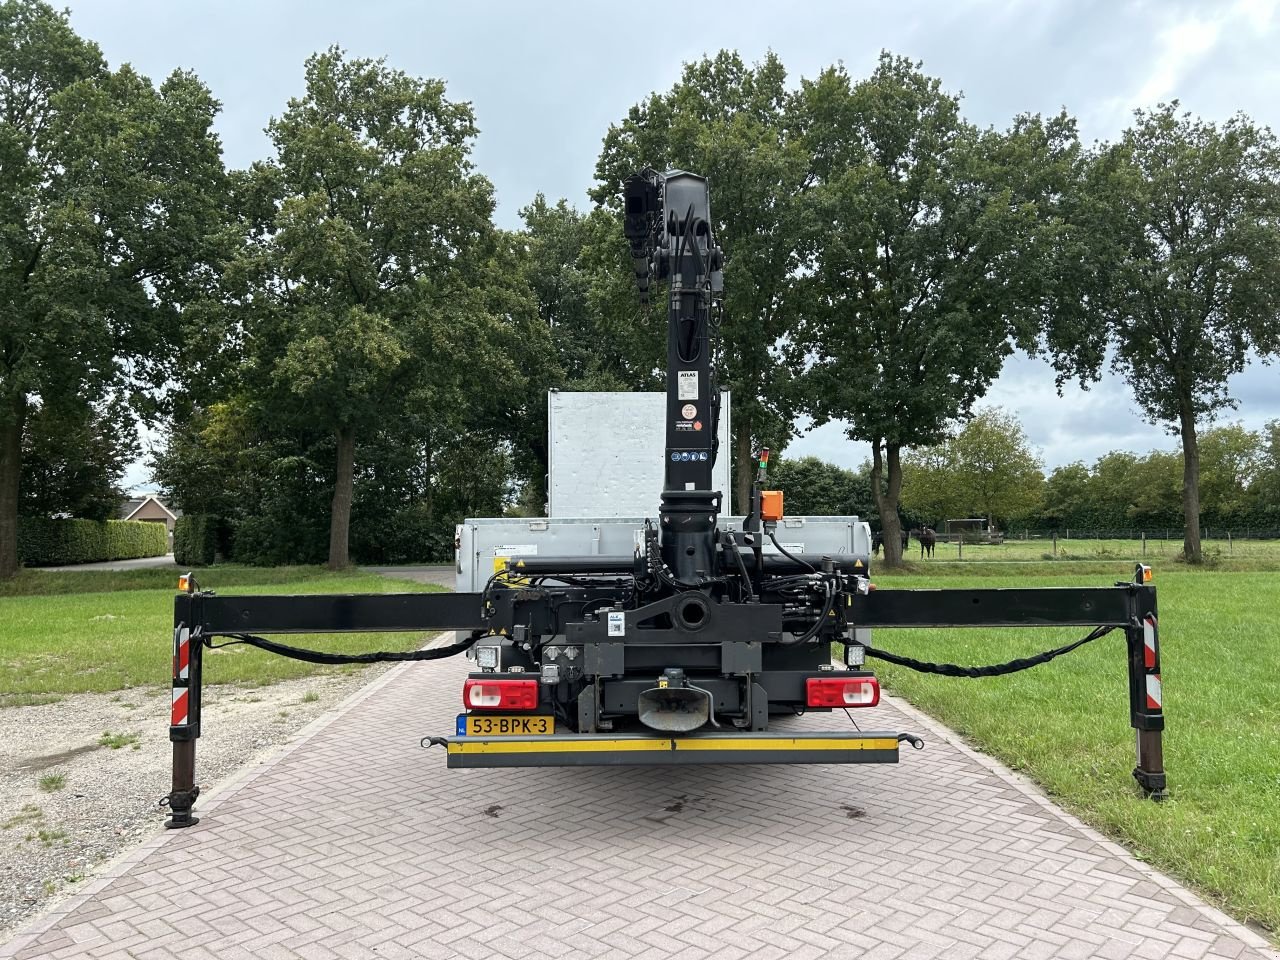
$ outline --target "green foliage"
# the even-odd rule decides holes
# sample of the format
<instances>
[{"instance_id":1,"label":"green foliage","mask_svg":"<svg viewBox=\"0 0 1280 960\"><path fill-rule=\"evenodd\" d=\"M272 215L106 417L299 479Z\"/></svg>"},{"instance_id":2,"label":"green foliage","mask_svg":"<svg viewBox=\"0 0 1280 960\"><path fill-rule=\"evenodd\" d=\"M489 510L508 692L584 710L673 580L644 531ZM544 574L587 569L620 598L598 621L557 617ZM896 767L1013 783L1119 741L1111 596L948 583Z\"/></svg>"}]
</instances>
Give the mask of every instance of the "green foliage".
<instances>
[{"instance_id":1,"label":"green foliage","mask_svg":"<svg viewBox=\"0 0 1280 960\"><path fill-rule=\"evenodd\" d=\"M176 520L174 532L174 560L176 564L186 567L208 566L214 563L217 553L219 529L219 522L217 518L207 514L185 514Z\"/></svg>"},{"instance_id":2,"label":"green foliage","mask_svg":"<svg viewBox=\"0 0 1280 960\"><path fill-rule=\"evenodd\" d=\"M1243 369L1252 351L1264 356L1280 354L1280 154L1274 134L1238 115L1220 126L1179 113L1177 102L1135 113L1135 122L1118 143L1096 150L1070 220L1082 242L1080 263L1057 292L1046 328L1046 343L1061 378L1097 379L1110 349L1112 368L1126 378L1147 418L1180 433L1184 452L1183 513L1186 531L1184 549L1189 560L1200 561L1200 461L1196 424L1235 404L1228 392L1229 377Z\"/></svg>"},{"instance_id":3,"label":"green foliage","mask_svg":"<svg viewBox=\"0 0 1280 960\"><path fill-rule=\"evenodd\" d=\"M1228 525L1252 515L1256 500L1255 487L1260 491L1264 450L1261 436L1238 423L1224 425L1204 432L1198 438L1200 461L1200 491L1202 514L1207 522L1215 526Z\"/></svg>"},{"instance_id":4,"label":"green foliage","mask_svg":"<svg viewBox=\"0 0 1280 960\"><path fill-rule=\"evenodd\" d=\"M782 459L771 465L767 486L784 491L785 512L791 516L840 516L855 515L864 520L874 517L874 506L867 469L856 471L841 468L812 456L797 459Z\"/></svg>"},{"instance_id":5,"label":"green foliage","mask_svg":"<svg viewBox=\"0 0 1280 960\"><path fill-rule=\"evenodd\" d=\"M120 485L127 467L141 452L134 418L125 403L115 398L96 408L79 402L33 409L23 438L19 512L24 516L50 517L62 515L98 520L110 519L124 495Z\"/></svg>"},{"instance_id":6,"label":"green foliage","mask_svg":"<svg viewBox=\"0 0 1280 960\"><path fill-rule=\"evenodd\" d=\"M937 446L911 452L903 461L903 503L937 523L946 518L982 516L997 527L1010 519L1030 516L1040 502L1044 480L1040 457L1033 451L1017 417L997 408L983 409L954 435Z\"/></svg>"},{"instance_id":7,"label":"green foliage","mask_svg":"<svg viewBox=\"0 0 1280 960\"><path fill-rule=\"evenodd\" d=\"M56 792L64 788L66 784L66 775L61 773L52 773L41 776L38 780L38 787L42 792L51 793Z\"/></svg>"},{"instance_id":8,"label":"green foliage","mask_svg":"<svg viewBox=\"0 0 1280 960\"><path fill-rule=\"evenodd\" d=\"M1057 168L1077 151L1074 124L1065 115L1045 124L1037 118L1022 121L1008 134L980 131L961 117L959 100L911 62L885 53L870 78L854 83L842 67L831 67L801 86L801 112L805 149L812 158L812 218L805 251L805 313L792 351L808 365L802 384L806 410L818 421L844 419L851 438L869 441L873 447L872 489L886 527L889 564L899 562L897 537L901 447L936 444L952 421L965 418L999 372L1015 341L1030 346L1037 328L1038 286L1031 277L1038 266L1029 254L1047 219L1038 204Z\"/></svg>"},{"instance_id":9,"label":"green foliage","mask_svg":"<svg viewBox=\"0 0 1280 960\"><path fill-rule=\"evenodd\" d=\"M242 215L242 251L226 272L221 344L214 377L187 390L185 416L173 420L170 448L157 464L157 475L185 511L218 515L232 530L232 555L257 563L312 561L326 555L335 568L348 564L353 543L364 548L388 532L410 537L423 530L388 527L413 515L438 530L445 523L433 500L437 459L457 449L508 449L543 401L528 385L546 361L545 340L514 239L492 228L492 187L472 169L468 154L476 131L470 105L448 101L441 81L412 78L380 61L349 59L335 47L306 61L306 91L268 126L277 156L236 177L237 203ZM379 528L350 534L351 517L381 520ZM204 476L191 476L193 462L209 466ZM505 489L509 475L484 479Z\"/></svg>"},{"instance_id":10,"label":"green foliage","mask_svg":"<svg viewBox=\"0 0 1280 960\"><path fill-rule=\"evenodd\" d=\"M162 556L168 552L168 532L163 523L135 521L98 521L75 519L20 518L18 525L18 545L21 561L30 566L59 566L72 564Z\"/></svg>"},{"instance_id":11,"label":"green foliage","mask_svg":"<svg viewBox=\"0 0 1280 960\"><path fill-rule=\"evenodd\" d=\"M24 702L82 692L112 692L145 685L160 692L167 690L172 647L156 640L172 630L173 571L146 570L117 572L100 571L56 573L30 570L0 587L1 592L14 583L35 588L28 593L53 594L7 596L0 604L0 637L4 637L4 657L0 659L0 685L5 703ZM219 565L197 575L202 586L224 593L271 595L434 592L443 588L369 574L328 572L320 569L294 567L265 570ZM204 654L205 684L234 683L259 685L302 676L352 673L361 669L309 664L234 646ZM290 640L303 647L344 654L370 650L408 650L423 646L426 636L404 632L387 634L305 635Z\"/></svg>"},{"instance_id":12,"label":"green foliage","mask_svg":"<svg viewBox=\"0 0 1280 960\"><path fill-rule=\"evenodd\" d=\"M141 736L136 733L114 733L110 731L104 731L97 742L101 746L114 750L120 749L126 746L133 746L136 750Z\"/></svg>"},{"instance_id":13,"label":"green foliage","mask_svg":"<svg viewBox=\"0 0 1280 960\"><path fill-rule=\"evenodd\" d=\"M752 474L752 452L766 445L779 452L790 437L793 408L789 367L781 361L774 345L795 328L797 302L792 294L802 233L806 225L805 194L811 182L810 157L795 135L794 97L787 91L785 66L771 52L759 63L748 67L735 52L725 51L685 66L680 79L667 93L655 94L632 108L623 123L610 127L597 166L593 200L616 212L620 209L622 180L645 167L688 169L710 179L715 236L725 253L725 293L720 331L723 349L715 367L720 386L732 391L735 509L744 510ZM614 241L618 266L625 250L618 221ZM649 362L660 369L665 363L660 347Z\"/></svg>"},{"instance_id":14,"label":"green foliage","mask_svg":"<svg viewBox=\"0 0 1280 960\"><path fill-rule=\"evenodd\" d=\"M1256 480L1249 486L1255 516L1265 517L1265 523L1280 525L1280 420L1273 420L1266 423L1262 436L1262 442L1258 458Z\"/></svg>"},{"instance_id":15,"label":"green foliage","mask_svg":"<svg viewBox=\"0 0 1280 960\"><path fill-rule=\"evenodd\" d=\"M1079 462L1056 468L1046 480L1039 516L1028 525L1043 530L1074 531L1183 529L1183 458L1179 453L1155 450L1143 455L1115 450L1098 459L1092 467ZM1271 423L1260 434L1233 423L1206 430L1200 435L1202 489L1200 525L1215 532L1280 529L1280 475L1275 458L1277 423Z\"/></svg>"},{"instance_id":16,"label":"green foliage","mask_svg":"<svg viewBox=\"0 0 1280 960\"><path fill-rule=\"evenodd\" d=\"M36 407L54 417L118 395L141 400L144 389L170 379L169 360L189 321L198 322L197 300L206 293L221 215L223 173L218 142L210 129L218 106L204 86L191 74L176 71L157 88L127 65L109 71L97 46L75 36L64 14L43 3L12 0L0 8L0 190L0 241L5 255L0 277L0 500L0 578L15 571L18 486L28 420Z\"/></svg>"}]
</instances>

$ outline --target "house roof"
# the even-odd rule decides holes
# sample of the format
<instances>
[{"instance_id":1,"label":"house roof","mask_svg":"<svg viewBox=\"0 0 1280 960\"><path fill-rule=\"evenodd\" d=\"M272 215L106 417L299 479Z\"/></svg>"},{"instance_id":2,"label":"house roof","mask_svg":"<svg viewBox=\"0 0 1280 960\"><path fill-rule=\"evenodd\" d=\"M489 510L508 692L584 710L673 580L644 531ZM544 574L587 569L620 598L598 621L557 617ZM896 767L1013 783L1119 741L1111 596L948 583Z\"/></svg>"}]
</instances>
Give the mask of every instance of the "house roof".
<instances>
[{"instance_id":1,"label":"house roof","mask_svg":"<svg viewBox=\"0 0 1280 960\"><path fill-rule=\"evenodd\" d=\"M121 518L127 520L138 513L149 501L153 502L172 518L176 520L178 516L161 501L152 494L140 499L132 499L125 504L121 509L122 515L127 509L128 513Z\"/></svg>"}]
</instances>

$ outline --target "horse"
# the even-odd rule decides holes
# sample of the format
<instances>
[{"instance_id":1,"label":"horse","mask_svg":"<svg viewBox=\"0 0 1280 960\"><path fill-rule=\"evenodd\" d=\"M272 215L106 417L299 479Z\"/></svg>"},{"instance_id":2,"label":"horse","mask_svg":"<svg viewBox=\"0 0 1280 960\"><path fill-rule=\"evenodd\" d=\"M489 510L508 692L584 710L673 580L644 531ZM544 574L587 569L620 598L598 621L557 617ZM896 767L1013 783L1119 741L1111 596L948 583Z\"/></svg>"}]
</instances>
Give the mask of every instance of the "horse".
<instances>
[{"instance_id":1,"label":"horse","mask_svg":"<svg viewBox=\"0 0 1280 960\"><path fill-rule=\"evenodd\" d=\"M927 553L928 558L933 558L937 538L936 531L928 527L923 527L925 528L912 530L910 534L914 535L920 544L921 552L921 559L925 558Z\"/></svg>"},{"instance_id":2,"label":"horse","mask_svg":"<svg viewBox=\"0 0 1280 960\"><path fill-rule=\"evenodd\" d=\"M878 557L883 546L884 542L884 532L881 530L873 533L872 540L872 545L873 555ZM901 534L903 553L905 554L909 541L908 531L902 530Z\"/></svg>"}]
</instances>

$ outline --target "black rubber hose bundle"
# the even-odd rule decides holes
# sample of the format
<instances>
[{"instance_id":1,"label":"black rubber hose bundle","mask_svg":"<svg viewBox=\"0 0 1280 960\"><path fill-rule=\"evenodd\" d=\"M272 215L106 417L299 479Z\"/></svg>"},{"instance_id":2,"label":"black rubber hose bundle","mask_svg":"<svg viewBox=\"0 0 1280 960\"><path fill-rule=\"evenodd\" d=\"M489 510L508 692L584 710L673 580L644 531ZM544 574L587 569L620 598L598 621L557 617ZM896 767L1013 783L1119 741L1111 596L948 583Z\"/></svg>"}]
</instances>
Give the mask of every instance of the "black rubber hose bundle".
<instances>
[{"instance_id":1,"label":"black rubber hose bundle","mask_svg":"<svg viewBox=\"0 0 1280 960\"><path fill-rule=\"evenodd\" d=\"M230 642L209 646L216 648L236 644L246 644L285 657L311 663L329 665L438 660L459 654L472 647L483 634L477 632L466 639L444 647L411 651L386 651L356 654L337 654L303 649L279 643L257 636L245 634L233 634Z\"/></svg>"},{"instance_id":2,"label":"black rubber hose bundle","mask_svg":"<svg viewBox=\"0 0 1280 960\"><path fill-rule=\"evenodd\" d=\"M864 649L866 655L905 667L914 671L953 677L977 678L1007 675L1049 662L1057 657L1070 652L1112 631L1114 627L1099 627L1083 638L1067 645L1037 654L1031 657L1015 659L1002 664L977 667L925 662L868 646Z\"/></svg>"}]
</instances>

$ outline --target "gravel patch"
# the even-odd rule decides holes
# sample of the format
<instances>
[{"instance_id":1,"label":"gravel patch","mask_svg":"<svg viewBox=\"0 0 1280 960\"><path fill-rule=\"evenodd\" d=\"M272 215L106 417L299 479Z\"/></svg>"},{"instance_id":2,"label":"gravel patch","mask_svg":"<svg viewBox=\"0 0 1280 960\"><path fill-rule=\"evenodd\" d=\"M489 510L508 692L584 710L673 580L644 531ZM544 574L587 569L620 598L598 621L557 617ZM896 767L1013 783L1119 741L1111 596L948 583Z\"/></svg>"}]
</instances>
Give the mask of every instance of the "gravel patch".
<instances>
[{"instance_id":1,"label":"gravel patch","mask_svg":"<svg viewBox=\"0 0 1280 960\"><path fill-rule=\"evenodd\" d=\"M166 813L156 803L170 788L171 745L168 739L169 688L132 688L112 694L76 694L47 705L0 708L0 944L27 921L69 895L115 857L161 829ZM266 687L205 685L201 737L197 750L197 781L205 792L247 764L262 762L307 724L389 668L384 664L337 676L318 676L279 682Z\"/></svg>"}]
</instances>

